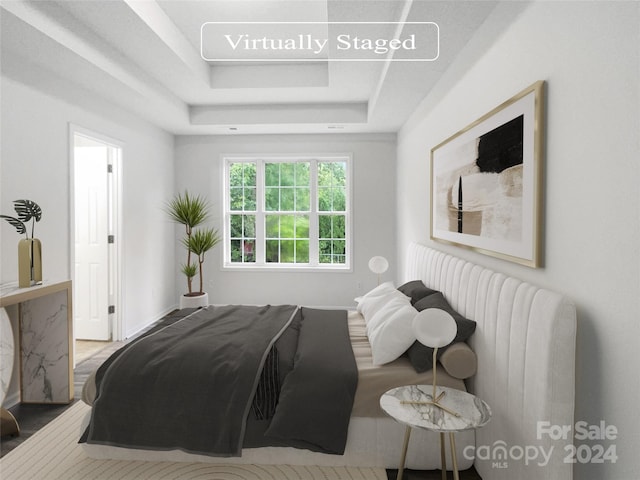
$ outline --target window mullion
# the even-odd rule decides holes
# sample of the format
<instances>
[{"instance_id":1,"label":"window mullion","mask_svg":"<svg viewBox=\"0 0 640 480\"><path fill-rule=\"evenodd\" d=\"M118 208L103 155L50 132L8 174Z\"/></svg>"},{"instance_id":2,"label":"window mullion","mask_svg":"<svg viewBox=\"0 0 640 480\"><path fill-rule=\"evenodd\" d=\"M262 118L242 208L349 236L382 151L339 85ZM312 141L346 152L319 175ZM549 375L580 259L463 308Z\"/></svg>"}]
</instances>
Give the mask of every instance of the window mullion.
<instances>
[{"instance_id":1,"label":"window mullion","mask_svg":"<svg viewBox=\"0 0 640 480\"><path fill-rule=\"evenodd\" d=\"M231 263L231 243L230 239L231 235L231 220L230 201L231 191L230 180L231 160L226 159L223 166L223 190L224 192L223 205L225 232L226 232L223 252L224 256L224 263Z\"/></svg>"},{"instance_id":2,"label":"window mullion","mask_svg":"<svg viewBox=\"0 0 640 480\"><path fill-rule=\"evenodd\" d=\"M256 244L256 265L265 265L265 251L266 247L265 242L265 199L264 176L264 172L265 164L264 160L256 160Z\"/></svg>"},{"instance_id":3,"label":"window mullion","mask_svg":"<svg viewBox=\"0 0 640 480\"><path fill-rule=\"evenodd\" d=\"M319 246L318 242L319 232L318 207L317 189L318 169L318 161L314 159L310 161L310 206L309 219L309 262L311 266L315 266L319 265Z\"/></svg>"},{"instance_id":4,"label":"window mullion","mask_svg":"<svg viewBox=\"0 0 640 480\"><path fill-rule=\"evenodd\" d=\"M345 210L344 214L345 218L345 250L347 265L351 266L353 261L352 250L352 175L352 171L353 165L351 161L348 161L346 165L346 171L347 179L345 187Z\"/></svg>"}]
</instances>

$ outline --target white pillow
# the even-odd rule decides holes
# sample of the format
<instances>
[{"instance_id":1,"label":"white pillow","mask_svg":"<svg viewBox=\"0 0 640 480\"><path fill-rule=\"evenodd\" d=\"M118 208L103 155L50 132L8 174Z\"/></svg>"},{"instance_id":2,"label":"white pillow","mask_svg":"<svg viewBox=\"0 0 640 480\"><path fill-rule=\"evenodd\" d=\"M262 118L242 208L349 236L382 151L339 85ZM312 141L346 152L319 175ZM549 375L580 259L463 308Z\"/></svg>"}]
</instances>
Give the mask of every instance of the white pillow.
<instances>
[{"instance_id":1,"label":"white pillow","mask_svg":"<svg viewBox=\"0 0 640 480\"><path fill-rule=\"evenodd\" d=\"M366 331L368 336L379 326L386 321L398 310L406 306L411 306L409 298L403 295L398 296L393 294L388 294L384 299L386 300L384 304L380 305L370 316L366 323Z\"/></svg>"},{"instance_id":2,"label":"white pillow","mask_svg":"<svg viewBox=\"0 0 640 480\"><path fill-rule=\"evenodd\" d=\"M355 298L357 305L357 311L362 314L365 319L365 322L368 323L378 310L383 307L386 303L395 298L409 298L395 288L392 282L386 282L373 289L363 296Z\"/></svg>"},{"instance_id":3,"label":"white pillow","mask_svg":"<svg viewBox=\"0 0 640 480\"><path fill-rule=\"evenodd\" d=\"M362 313L361 310L362 306L364 305L369 301L377 297L383 296L386 294L396 290L393 282L389 281L390 282L385 282L379 285L362 296L356 297L354 300L358 303L357 308L358 312Z\"/></svg>"},{"instance_id":4,"label":"white pillow","mask_svg":"<svg viewBox=\"0 0 640 480\"><path fill-rule=\"evenodd\" d=\"M412 326L413 320L418 312L410 303L409 298L393 298L379 309L367 325L367 333L371 346L374 365L380 365L391 362L403 354L417 340Z\"/></svg>"}]
</instances>

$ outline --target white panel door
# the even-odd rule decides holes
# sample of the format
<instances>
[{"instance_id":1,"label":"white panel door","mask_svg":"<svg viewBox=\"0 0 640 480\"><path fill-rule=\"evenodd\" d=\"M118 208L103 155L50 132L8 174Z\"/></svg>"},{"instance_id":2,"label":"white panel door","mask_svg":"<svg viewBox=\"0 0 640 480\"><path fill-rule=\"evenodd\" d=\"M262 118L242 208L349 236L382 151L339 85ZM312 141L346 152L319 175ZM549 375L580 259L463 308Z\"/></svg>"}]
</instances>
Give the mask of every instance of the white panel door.
<instances>
[{"instance_id":1,"label":"white panel door","mask_svg":"<svg viewBox=\"0 0 640 480\"><path fill-rule=\"evenodd\" d=\"M108 146L96 144L96 146L78 146L74 147L75 223L75 273L74 296L75 304L74 313L76 338L92 340L111 340L110 322L108 310L109 304L108 195L107 165L108 161Z\"/></svg>"}]
</instances>

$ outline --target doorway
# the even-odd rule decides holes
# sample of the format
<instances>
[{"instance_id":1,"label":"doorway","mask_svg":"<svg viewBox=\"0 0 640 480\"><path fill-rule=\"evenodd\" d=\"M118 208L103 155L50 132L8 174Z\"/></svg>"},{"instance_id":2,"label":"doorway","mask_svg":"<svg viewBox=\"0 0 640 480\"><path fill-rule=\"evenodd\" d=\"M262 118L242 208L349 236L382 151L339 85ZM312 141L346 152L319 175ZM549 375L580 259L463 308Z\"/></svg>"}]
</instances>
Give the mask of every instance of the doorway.
<instances>
[{"instance_id":1,"label":"doorway","mask_svg":"<svg viewBox=\"0 0 640 480\"><path fill-rule=\"evenodd\" d=\"M73 302L74 322L74 336L76 341L83 341L82 348L76 348L77 353L95 350L121 338L120 285L120 225L121 185L120 177L122 153L122 147L120 143L96 133L71 125L70 135L71 151L72 210L71 215L72 233L71 273L74 290Z\"/></svg>"}]
</instances>

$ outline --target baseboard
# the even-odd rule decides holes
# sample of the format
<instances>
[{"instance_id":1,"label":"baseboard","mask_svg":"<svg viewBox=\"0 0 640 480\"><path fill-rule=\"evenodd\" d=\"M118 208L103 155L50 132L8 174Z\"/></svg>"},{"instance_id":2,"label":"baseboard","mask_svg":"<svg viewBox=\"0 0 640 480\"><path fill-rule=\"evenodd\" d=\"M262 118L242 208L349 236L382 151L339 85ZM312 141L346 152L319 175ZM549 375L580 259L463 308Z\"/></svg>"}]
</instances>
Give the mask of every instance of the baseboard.
<instances>
[{"instance_id":1,"label":"baseboard","mask_svg":"<svg viewBox=\"0 0 640 480\"><path fill-rule=\"evenodd\" d=\"M148 329L168 314L172 312L177 309L179 305L175 304L152 316L153 320L152 320L144 326L132 332L125 335L124 340L136 337Z\"/></svg>"}]
</instances>

